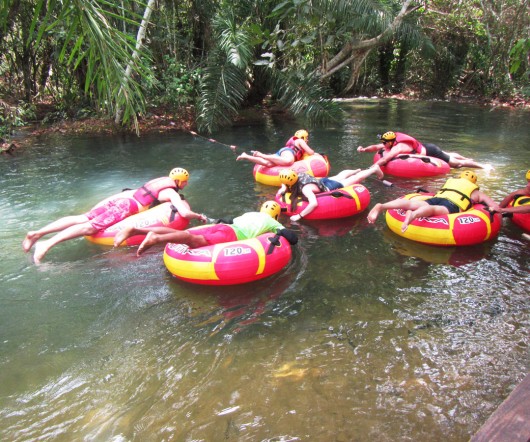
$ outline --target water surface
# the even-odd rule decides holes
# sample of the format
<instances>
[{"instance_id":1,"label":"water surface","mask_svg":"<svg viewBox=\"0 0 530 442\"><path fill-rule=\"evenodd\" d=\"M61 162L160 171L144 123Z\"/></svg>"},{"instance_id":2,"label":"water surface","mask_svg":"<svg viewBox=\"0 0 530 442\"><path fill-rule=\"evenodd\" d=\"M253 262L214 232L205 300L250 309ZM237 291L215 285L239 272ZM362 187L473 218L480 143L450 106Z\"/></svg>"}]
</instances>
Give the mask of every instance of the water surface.
<instances>
[{"instance_id":1,"label":"water surface","mask_svg":"<svg viewBox=\"0 0 530 442\"><path fill-rule=\"evenodd\" d=\"M140 137L50 137L36 140L32 148L0 157L0 211L2 240L0 284L0 440L239 440L312 440L363 441L424 440L467 441L529 370L529 243L521 239L522 231L506 218L499 237L482 245L458 249L429 247L407 241L389 232L382 217L375 226L368 225L363 214L349 219L295 224L282 219L301 236L288 269L266 280L242 286L215 288L186 284L173 279L165 269L158 246L137 259L132 248L113 249L78 239L59 244L36 267L20 247L25 233L62 216L84 212L100 200L126 187L135 187L180 165L191 172L191 182L184 192L193 209L213 217L232 216L254 209L273 196L276 189L254 183L250 163L238 163L228 147L185 134ZM375 143L375 134L397 129L494 166L494 172L477 171L481 188L499 201L505 194L524 185L530 141L529 112L457 104L367 100L344 104L348 118L331 126L310 128L310 145L329 156L333 172L371 165L371 154L357 154L356 146ZM220 141L247 150L274 151L304 123L269 116L260 122L232 127L214 135ZM446 178L417 180L390 178L395 186L388 189L375 180L366 180L373 203L398 197L419 185L436 189Z\"/></svg>"}]
</instances>

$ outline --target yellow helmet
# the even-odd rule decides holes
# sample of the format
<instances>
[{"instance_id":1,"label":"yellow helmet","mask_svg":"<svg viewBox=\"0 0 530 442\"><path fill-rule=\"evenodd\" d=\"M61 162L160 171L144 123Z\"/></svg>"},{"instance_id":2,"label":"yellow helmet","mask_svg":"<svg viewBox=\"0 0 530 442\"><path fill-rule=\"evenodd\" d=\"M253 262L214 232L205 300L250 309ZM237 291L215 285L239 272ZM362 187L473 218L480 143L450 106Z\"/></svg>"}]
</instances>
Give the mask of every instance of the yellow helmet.
<instances>
[{"instance_id":1,"label":"yellow helmet","mask_svg":"<svg viewBox=\"0 0 530 442\"><path fill-rule=\"evenodd\" d=\"M279 173L279 179L281 183L290 186L294 185L298 180L298 175L294 170L288 169L282 169Z\"/></svg>"},{"instance_id":2,"label":"yellow helmet","mask_svg":"<svg viewBox=\"0 0 530 442\"><path fill-rule=\"evenodd\" d=\"M529 181L530 181L530 170L528 170L526 174L526 180Z\"/></svg>"},{"instance_id":3,"label":"yellow helmet","mask_svg":"<svg viewBox=\"0 0 530 442\"><path fill-rule=\"evenodd\" d=\"M188 181L190 176L187 170L178 167L171 170L171 171L169 175L170 178L175 181L184 182Z\"/></svg>"},{"instance_id":4,"label":"yellow helmet","mask_svg":"<svg viewBox=\"0 0 530 442\"><path fill-rule=\"evenodd\" d=\"M379 135L380 140L385 141L395 141L396 139L396 135L395 133L391 131L388 131L383 134L384 135Z\"/></svg>"},{"instance_id":5,"label":"yellow helmet","mask_svg":"<svg viewBox=\"0 0 530 442\"><path fill-rule=\"evenodd\" d=\"M476 174L470 171L465 171L460 174L460 178L469 180L471 182L474 184L476 184L477 180L477 178Z\"/></svg>"},{"instance_id":6,"label":"yellow helmet","mask_svg":"<svg viewBox=\"0 0 530 442\"><path fill-rule=\"evenodd\" d=\"M294 137L304 139L307 143L309 135L307 131L303 129L302 129L295 132Z\"/></svg>"},{"instance_id":7,"label":"yellow helmet","mask_svg":"<svg viewBox=\"0 0 530 442\"><path fill-rule=\"evenodd\" d=\"M277 220L281 212L281 207L277 202L273 201L267 201L262 204L262 205L260 209L260 212L268 215L274 219Z\"/></svg>"}]
</instances>

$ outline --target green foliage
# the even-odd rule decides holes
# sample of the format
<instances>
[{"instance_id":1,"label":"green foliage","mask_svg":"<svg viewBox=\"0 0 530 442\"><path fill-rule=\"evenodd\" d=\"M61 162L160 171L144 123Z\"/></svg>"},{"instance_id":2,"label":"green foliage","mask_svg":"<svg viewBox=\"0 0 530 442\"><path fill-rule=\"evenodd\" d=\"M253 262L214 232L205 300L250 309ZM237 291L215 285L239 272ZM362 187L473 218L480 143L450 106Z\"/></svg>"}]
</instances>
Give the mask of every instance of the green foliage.
<instances>
[{"instance_id":1,"label":"green foliage","mask_svg":"<svg viewBox=\"0 0 530 442\"><path fill-rule=\"evenodd\" d=\"M165 54L164 59L164 65L153 69L151 74L144 81L144 85L147 97L149 97L152 103L157 105L166 106L177 109L182 106L192 105L195 102L199 94L199 85L202 72L201 68L190 69L170 56ZM159 78L155 77L153 73L158 73Z\"/></svg>"},{"instance_id":2,"label":"green foliage","mask_svg":"<svg viewBox=\"0 0 530 442\"><path fill-rule=\"evenodd\" d=\"M398 93L408 88L437 97L460 94L507 98L519 93L527 94L529 71L527 55L530 50L528 0L433 0L420 5L415 2L397 29L389 27L404 4L404 0L193 0L186 2L157 0L142 50L135 56L137 34L148 0L5 0L0 3L0 91L9 101L30 103L43 98L54 103L57 111L53 118L78 118L90 115L113 115L123 108L125 121L133 121L149 105L176 108L197 103L197 123L202 130L211 131L232 121L244 106L263 103L264 99L276 101L291 113L312 121L338 118L337 109L328 98L333 95L350 94ZM1 123L4 132L26 118L19 114L1 114ZM365 43L365 47L351 49L356 45Z\"/></svg>"},{"instance_id":3,"label":"green foliage","mask_svg":"<svg viewBox=\"0 0 530 442\"><path fill-rule=\"evenodd\" d=\"M520 38L515 44L510 51L509 55L511 60L510 65L510 74L520 74L528 77L529 64L528 63L528 55L530 52L530 38Z\"/></svg>"},{"instance_id":4,"label":"green foliage","mask_svg":"<svg viewBox=\"0 0 530 442\"><path fill-rule=\"evenodd\" d=\"M17 106L12 106L0 100L0 138L8 138L13 132L15 128L25 126L30 121L35 119L35 106L22 102Z\"/></svg>"}]
</instances>

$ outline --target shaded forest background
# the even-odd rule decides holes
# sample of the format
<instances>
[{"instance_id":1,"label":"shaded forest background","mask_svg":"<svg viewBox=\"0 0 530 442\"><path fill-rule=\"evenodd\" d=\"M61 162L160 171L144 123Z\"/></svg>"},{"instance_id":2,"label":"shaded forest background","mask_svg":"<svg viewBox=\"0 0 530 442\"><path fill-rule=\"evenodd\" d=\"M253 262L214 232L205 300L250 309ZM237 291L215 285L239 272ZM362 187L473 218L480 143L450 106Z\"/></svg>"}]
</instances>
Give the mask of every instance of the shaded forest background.
<instances>
[{"instance_id":1,"label":"shaded forest background","mask_svg":"<svg viewBox=\"0 0 530 442\"><path fill-rule=\"evenodd\" d=\"M332 98L397 94L424 99L472 98L516 104L527 102L530 95L530 25L529 0L439 0L427 1L399 0L143 0L2 0L0 10L0 136L6 141L15 128L38 120L45 123L94 119L116 127L139 131L149 115L169 115L181 125L209 132L234 121L245 108L273 106L310 122L340 117L340 109Z\"/></svg>"}]
</instances>

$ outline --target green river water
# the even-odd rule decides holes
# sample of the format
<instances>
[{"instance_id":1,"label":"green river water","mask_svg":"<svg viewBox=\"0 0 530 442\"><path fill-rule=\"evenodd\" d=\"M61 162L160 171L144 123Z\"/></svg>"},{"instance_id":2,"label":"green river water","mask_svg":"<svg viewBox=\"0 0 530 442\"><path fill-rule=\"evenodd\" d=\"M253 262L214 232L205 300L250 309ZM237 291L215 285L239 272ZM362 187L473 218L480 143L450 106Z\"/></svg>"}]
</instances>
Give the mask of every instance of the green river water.
<instances>
[{"instance_id":1,"label":"green river water","mask_svg":"<svg viewBox=\"0 0 530 442\"><path fill-rule=\"evenodd\" d=\"M530 242L522 239L522 230L505 217L499 237L482 245L460 248L438 248L413 243L390 233L382 216L374 226L366 223L366 212L345 220L294 223L281 219L301 236L286 270L259 282L233 287L205 287L180 282L169 275L162 261L162 247L154 247L137 259L134 248L114 249L79 239L57 245L37 267L20 246L25 233L66 215L82 213L101 200L125 187L135 187L180 165L192 174L184 193L192 208L213 217L234 216L257 208L277 190L254 182L251 163L237 162L229 148L185 133L133 137L68 137L59 135L35 140L31 148L0 156L0 228L2 239L0 285L0 440L7 441L460 441L468 440L529 371ZM348 118L332 125L309 127L311 146L329 156L333 174L343 169L370 166L373 155L356 153L357 146L375 143L377 133L395 129L494 166L493 172L477 171L481 188L498 202L508 193L525 185L525 173L530 167L530 111L445 103L362 100L343 104ZM214 139L248 150L276 151L304 122L266 117L217 132ZM396 186L389 188L372 179L365 181L373 203L399 197L419 185L436 190L446 178L404 179L388 177Z\"/></svg>"}]
</instances>

